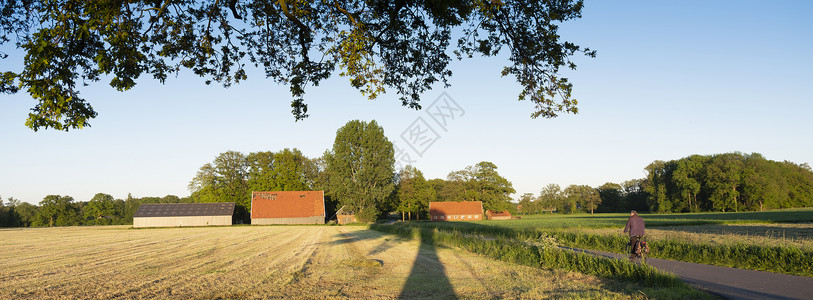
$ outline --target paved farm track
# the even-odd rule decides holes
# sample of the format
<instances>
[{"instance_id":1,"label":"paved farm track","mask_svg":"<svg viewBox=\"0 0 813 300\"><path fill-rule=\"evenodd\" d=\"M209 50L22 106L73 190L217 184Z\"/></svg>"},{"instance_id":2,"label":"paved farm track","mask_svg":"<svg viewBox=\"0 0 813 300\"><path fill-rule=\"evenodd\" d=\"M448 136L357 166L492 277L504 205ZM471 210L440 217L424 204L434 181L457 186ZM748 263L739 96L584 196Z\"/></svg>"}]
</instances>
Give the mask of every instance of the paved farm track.
<instances>
[{"instance_id":1,"label":"paved farm track","mask_svg":"<svg viewBox=\"0 0 813 300\"><path fill-rule=\"evenodd\" d=\"M668 272L676 275L695 288L701 289L728 299L813 299L813 278L768 272L741 269L692 263L661 259L649 258L646 263L662 271ZM599 251L570 249L613 259L626 259L627 255Z\"/></svg>"}]
</instances>

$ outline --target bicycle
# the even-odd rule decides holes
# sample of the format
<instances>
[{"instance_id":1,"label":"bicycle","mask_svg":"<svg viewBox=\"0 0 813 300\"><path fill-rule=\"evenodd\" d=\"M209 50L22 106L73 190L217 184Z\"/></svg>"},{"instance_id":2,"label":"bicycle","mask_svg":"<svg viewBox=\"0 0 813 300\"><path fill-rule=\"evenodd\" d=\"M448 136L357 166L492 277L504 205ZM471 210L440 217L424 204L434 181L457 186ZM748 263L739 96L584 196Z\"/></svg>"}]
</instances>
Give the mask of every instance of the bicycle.
<instances>
[{"instance_id":1,"label":"bicycle","mask_svg":"<svg viewBox=\"0 0 813 300\"><path fill-rule=\"evenodd\" d=\"M641 236L637 236L638 238L633 246L629 241L625 248L625 252L631 255L629 259L634 262L636 258L641 260L644 263L646 263L646 258L649 253L649 246L646 240L646 236L642 235ZM632 251L629 250L632 245L634 252L634 257Z\"/></svg>"}]
</instances>

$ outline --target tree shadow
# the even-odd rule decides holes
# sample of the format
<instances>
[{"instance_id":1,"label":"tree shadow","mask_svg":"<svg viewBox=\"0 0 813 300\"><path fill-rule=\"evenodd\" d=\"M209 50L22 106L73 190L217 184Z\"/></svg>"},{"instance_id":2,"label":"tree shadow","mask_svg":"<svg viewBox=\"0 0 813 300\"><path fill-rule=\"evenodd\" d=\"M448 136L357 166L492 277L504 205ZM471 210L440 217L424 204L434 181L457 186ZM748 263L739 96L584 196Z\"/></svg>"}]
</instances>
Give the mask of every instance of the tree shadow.
<instances>
[{"instance_id":1,"label":"tree shadow","mask_svg":"<svg viewBox=\"0 0 813 300\"><path fill-rule=\"evenodd\" d=\"M455 293L451 283L446 275L445 268L438 256L436 247L434 243L434 230L420 230L420 245L413 266L401 292L397 299L458 299Z\"/></svg>"}]
</instances>

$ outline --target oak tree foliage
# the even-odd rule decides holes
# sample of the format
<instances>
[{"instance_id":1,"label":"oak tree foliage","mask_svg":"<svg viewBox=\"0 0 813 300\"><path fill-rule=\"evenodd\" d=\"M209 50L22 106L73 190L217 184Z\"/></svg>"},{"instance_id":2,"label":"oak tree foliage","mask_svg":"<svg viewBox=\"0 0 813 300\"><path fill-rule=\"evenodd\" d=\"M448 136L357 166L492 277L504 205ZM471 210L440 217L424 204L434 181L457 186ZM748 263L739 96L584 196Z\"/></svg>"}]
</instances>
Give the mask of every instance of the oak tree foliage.
<instances>
[{"instance_id":1,"label":"oak tree foliage","mask_svg":"<svg viewBox=\"0 0 813 300\"><path fill-rule=\"evenodd\" d=\"M357 120L351 120L337 131L332 149L323 155L326 165L328 194L342 206L355 212L360 221L368 222L376 220L384 207L395 186L394 179L394 149L392 144L385 135L382 127L374 120L369 122Z\"/></svg>"},{"instance_id":2,"label":"oak tree foliage","mask_svg":"<svg viewBox=\"0 0 813 300\"><path fill-rule=\"evenodd\" d=\"M266 77L290 88L292 112L296 121L308 117L308 107L304 99L306 87L317 85L337 72L362 94L372 99L388 90L395 91L404 106L420 110L420 95L440 82L446 86L452 73L447 66L454 59L470 58L475 55L494 56L505 49L510 53L501 75L515 77L522 87L518 99L531 101L536 105L532 117L555 117L559 113L577 113L577 101L571 97L572 85L559 71L562 67L576 69L571 57L579 52L593 58L596 52L562 40L557 30L563 22L580 17L584 2L575 0L511 1L474 0L470 1L431 0L427 1L320 0L312 1L290 0L267 1L245 0L40 0L10 0L0 2L0 58L9 58L10 53L25 52L21 70L0 70L0 93L14 93L23 90L37 101L25 124L32 129L51 128L65 131L86 126L98 113L80 93L83 86L102 80L118 91L130 90L141 76L151 76L162 83L185 68L204 79L206 84L217 82L227 87L247 79L247 68L261 68Z\"/></svg>"}]
</instances>

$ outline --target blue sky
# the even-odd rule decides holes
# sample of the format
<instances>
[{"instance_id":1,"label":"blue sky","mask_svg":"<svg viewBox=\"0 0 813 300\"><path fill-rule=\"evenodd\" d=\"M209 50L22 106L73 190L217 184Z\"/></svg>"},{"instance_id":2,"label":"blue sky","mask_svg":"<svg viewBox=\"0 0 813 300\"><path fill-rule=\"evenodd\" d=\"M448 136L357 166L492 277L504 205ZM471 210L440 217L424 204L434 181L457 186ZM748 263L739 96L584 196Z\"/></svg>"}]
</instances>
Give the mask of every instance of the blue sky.
<instances>
[{"instance_id":1,"label":"blue sky","mask_svg":"<svg viewBox=\"0 0 813 300\"><path fill-rule=\"evenodd\" d=\"M452 63L452 87L445 89L439 87L425 94L422 102L426 107L445 92L465 113L448 122L446 131L438 130L439 139L420 156L411 152L414 163L429 178L445 178L448 173L482 161L495 162L501 174L513 182L518 195L528 192L537 194L548 183L597 185L645 177L643 168L654 160L670 160L693 154L710 154L736 151L762 153L767 159L813 163L813 117L813 19L809 18L813 1L587 1L582 18L562 25L560 33L564 39L599 51L595 59L576 57L578 70L564 72L575 85L574 96L579 100L580 113L552 119L529 119L534 105L516 100L520 88L513 77L499 77L506 57L476 58ZM408 149L400 136L418 117L435 127L426 112L401 107L396 94L386 94L371 102L337 76L307 91L310 119L294 123L290 110L288 88L263 78L259 72L250 73L247 81L226 90L219 85L205 86L202 79L186 72L162 85L145 77L134 89L120 94L101 81L80 91L99 113L90 128L66 132L47 131L33 132L23 125L34 100L24 93L0 96L0 195L36 204L49 194L70 195L78 201L88 201L96 193L108 193L117 198L172 195L189 196L187 185L201 166L227 150L250 152L297 148L310 157L319 156L332 145L336 130L351 119L376 120L398 147Z\"/></svg>"}]
</instances>

